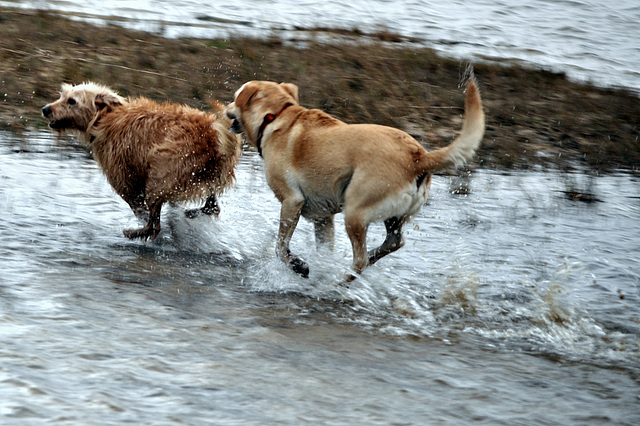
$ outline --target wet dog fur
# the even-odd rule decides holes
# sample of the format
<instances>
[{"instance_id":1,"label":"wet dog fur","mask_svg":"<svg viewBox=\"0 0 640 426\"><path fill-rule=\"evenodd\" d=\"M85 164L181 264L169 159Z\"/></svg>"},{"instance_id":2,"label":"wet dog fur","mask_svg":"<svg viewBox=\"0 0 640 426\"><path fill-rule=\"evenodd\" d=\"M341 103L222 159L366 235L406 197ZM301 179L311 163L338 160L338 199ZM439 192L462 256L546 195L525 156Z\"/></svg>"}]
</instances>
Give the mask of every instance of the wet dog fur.
<instances>
[{"instance_id":1,"label":"wet dog fur","mask_svg":"<svg viewBox=\"0 0 640 426\"><path fill-rule=\"evenodd\" d=\"M407 133L390 127L371 124L347 124L320 110L303 108L299 103L298 87L292 84L263 81L249 81L237 90L233 102L227 106L227 116L234 120L232 130L245 133L247 140L257 148L264 160L267 182L281 204L281 211L276 251L279 258L302 277L309 277L308 264L290 251L289 244L300 217L304 217L314 223L316 243L333 246L334 232L334 214L343 211L347 233L352 245L354 273L360 274L366 266L374 263L403 246L402 228L405 222L419 211L427 200L432 174L449 166L459 166L472 158L484 134L485 123L480 94L472 74L466 86L465 117L462 131L451 144L443 148L429 152ZM385 241L377 248L367 251L366 237L369 224L375 221L384 221L387 233ZM354 279L355 275L349 274L347 281Z\"/></svg>"},{"instance_id":2,"label":"wet dog fur","mask_svg":"<svg viewBox=\"0 0 640 426\"><path fill-rule=\"evenodd\" d=\"M89 145L93 155L113 188L128 204L139 219L146 220L146 225L139 229L123 231L128 238L155 239L160 231L160 214L163 203L206 200L203 208L186 211L188 217L194 217L200 214L219 214L217 196L234 182L234 168L242 151L240 138L228 130L231 123L222 113L225 105L215 102L211 103L218 113L212 114L182 105L167 102L161 104L145 98L125 99L106 86L93 83L86 83L74 86L63 83L59 99L42 107L42 114L50 120L49 127L60 133L72 132Z\"/></svg>"}]
</instances>

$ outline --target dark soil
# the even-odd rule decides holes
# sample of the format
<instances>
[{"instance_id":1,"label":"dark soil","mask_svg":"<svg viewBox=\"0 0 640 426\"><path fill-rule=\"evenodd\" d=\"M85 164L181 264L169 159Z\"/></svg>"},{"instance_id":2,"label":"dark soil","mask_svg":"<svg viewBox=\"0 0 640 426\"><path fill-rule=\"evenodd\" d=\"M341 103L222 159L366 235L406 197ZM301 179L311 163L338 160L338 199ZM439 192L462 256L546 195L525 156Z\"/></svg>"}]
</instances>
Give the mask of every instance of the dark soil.
<instances>
[{"instance_id":1,"label":"dark soil","mask_svg":"<svg viewBox=\"0 0 640 426\"><path fill-rule=\"evenodd\" d=\"M429 149L449 144L462 122L463 91L458 85L467 64L439 56L432 49L412 46L411 41L386 33L374 35L356 31L334 34L333 42L315 41L312 35L299 43L285 42L279 39L167 39L154 34L127 30L115 25L99 26L68 19L49 12L30 12L0 8L0 129L19 131L45 127L47 123L40 115L40 108L57 97L62 82L76 84L90 80L108 85L123 95L143 95L160 101L169 100L207 109L210 97L229 103L235 90L248 80L259 79L292 82L299 86L303 106L320 108L347 122L370 122L398 127L412 134ZM545 168L585 168L597 172L623 169L637 172L640 167L640 99L629 91L601 88L569 81L565 75L515 64L474 63L475 73L481 89L487 117L487 132L475 165L493 169L522 169L538 166ZM326 35L328 29L317 29Z\"/></svg>"}]
</instances>

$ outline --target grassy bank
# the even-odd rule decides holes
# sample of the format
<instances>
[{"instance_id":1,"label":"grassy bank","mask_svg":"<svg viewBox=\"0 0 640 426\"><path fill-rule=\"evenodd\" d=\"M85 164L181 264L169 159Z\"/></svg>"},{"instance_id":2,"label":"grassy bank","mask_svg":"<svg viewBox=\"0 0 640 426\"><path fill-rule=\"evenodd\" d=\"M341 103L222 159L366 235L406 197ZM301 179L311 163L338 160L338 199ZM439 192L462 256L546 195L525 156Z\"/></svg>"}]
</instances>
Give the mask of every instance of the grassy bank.
<instances>
[{"instance_id":1,"label":"grassy bank","mask_svg":"<svg viewBox=\"0 0 640 426\"><path fill-rule=\"evenodd\" d=\"M432 50L393 42L397 39L384 34L378 38L357 32L340 35L340 42L325 43L310 41L297 47L279 40L234 39L224 40L168 39L149 33L131 31L115 26L98 26L66 19L50 13L0 9L0 129L25 129L45 127L47 123L40 116L40 107L57 98L61 82L78 83L91 79L106 84L124 95L144 95L157 100L170 100L206 109L209 97L229 102L234 91L247 80L262 79L292 82L300 86L301 103L308 107L318 107L348 122L370 122L398 127L413 135L430 149L448 144L461 124L463 93L457 85L466 64L439 56ZM488 131L477 159L482 167L505 169L530 167L534 165L563 168L579 165L602 171L621 168L637 171L640 167L640 98L624 91L600 88L568 81L564 75L519 66L476 63L475 68L485 104Z\"/></svg>"}]
</instances>

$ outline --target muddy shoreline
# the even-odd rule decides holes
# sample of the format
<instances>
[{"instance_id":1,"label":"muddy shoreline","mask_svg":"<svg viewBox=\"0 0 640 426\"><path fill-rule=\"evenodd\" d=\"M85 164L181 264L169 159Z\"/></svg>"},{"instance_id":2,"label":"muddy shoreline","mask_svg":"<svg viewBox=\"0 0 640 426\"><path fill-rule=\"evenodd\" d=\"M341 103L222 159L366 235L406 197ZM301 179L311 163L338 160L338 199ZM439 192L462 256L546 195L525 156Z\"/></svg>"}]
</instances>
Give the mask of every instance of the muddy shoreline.
<instances>
[{"instance_id":1,"label":"muddy shoreline","mask_svg":"<svg viewBox=\"0 0 640 426\"><path fill-rule=\"evenodd\" d=\"M66 82L75 84L89 80L103 83L128 96L144 95L159 101L169 100L207 109L210 97L229 103L234 91L247 80L262 79L292 82L298 85L303 106L320 108L347 122L370 122L398 127L410 133L430 149L449 144L462 122L463 92L458 86L466 63L442 57L430 49L413 47L410 41L388 34L365 34L358 31L334 34L328 29L317 29L318 39L308 32L298 44L277 39L169 39L149 33L128 30L114 25L94 25L65 18L50 12L34 12L0 8L0 130L22 131L45 128L47 123L40 115L40 107L57 97L60 84ZM503 170L535 168L550 169L586 169L595 173L622 170L640 173L640 98L629 91L596 87L570 81L562 74L515 64L474 63L487 114L487 131L474 167Z\"/></svg>"}]
</instances>

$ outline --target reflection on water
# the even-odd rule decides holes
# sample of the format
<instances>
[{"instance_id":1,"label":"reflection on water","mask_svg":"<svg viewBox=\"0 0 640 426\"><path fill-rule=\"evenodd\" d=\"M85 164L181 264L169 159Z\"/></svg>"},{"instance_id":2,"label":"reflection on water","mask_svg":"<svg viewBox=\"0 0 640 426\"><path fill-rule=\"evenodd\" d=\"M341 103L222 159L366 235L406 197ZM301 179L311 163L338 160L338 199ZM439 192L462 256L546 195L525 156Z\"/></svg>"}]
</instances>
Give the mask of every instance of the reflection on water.
<instances>
[{"instance_id":1,"label":"reflection on water","mask_svg":"<svg viewBox=\"0 0 640 426\"><path fill-rule=\"evenodd\" d=\"M477 170L463 179L436 176L429 204L407 229L406 247L370 268L347 289L335 285L351 262L350 246L339 222L335 253L315 251L312 227L303 220L291 244L311 265L311 279L296 278L274 257L274 244L279 206L265 185L260 157L246 152L238 171L238 184L221 199L221 217L185 220L180 206L165 208L162 234L153 245L124 239L121 230L136 224L126 204L114 194L87 153L72 141L34 132L21 139L0 133L0 345L0 418L10 425L51 421L74 423L261 423L461 423L479 420L490 424L611 422L638 425L640 334L638 255L640 251L640 185L633 175L611 175L594 178L533 172L503 174ZM587 205L566 198L567 182L591 189L601 201ZM370 232L372 245L383 240L384 228L375 224Z\"/></svg>"}]
</instances>

